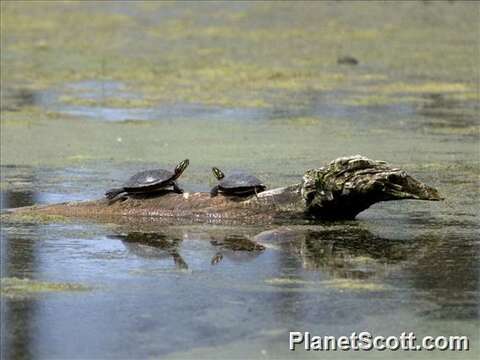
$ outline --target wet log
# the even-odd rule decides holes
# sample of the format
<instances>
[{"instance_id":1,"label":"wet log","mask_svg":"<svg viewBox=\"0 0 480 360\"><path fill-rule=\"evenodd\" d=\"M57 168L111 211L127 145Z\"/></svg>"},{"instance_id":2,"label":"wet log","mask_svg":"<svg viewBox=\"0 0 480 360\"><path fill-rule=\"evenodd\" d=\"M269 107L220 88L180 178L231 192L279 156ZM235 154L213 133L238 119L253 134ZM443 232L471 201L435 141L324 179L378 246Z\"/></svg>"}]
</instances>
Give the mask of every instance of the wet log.
<instances>
[{"instance_id":1,"label":"wet log","mask_svg":"<svg viewBox=\"0 0 480 360\"><path fill-rule=\"evenodd\" d=\"M378 202L385 201L409 199L437 201L442 199L437 190L413 178L403 170L391 167L385 162L372 160L360 155L337 158L325 167L307 170L301 183L266 191L247 199L219 196L211 198L209 193L190 193L178 194L169 192L159 196L146 198L130 197L125 200L110 204L106 199L80 202L73 202L16 209L15 214L52 215L72 217L104 219L121 217L130 219L141 217L176 220L185 219L204 222L219 222L230 220L248 223L281 219L354 219L357 214Z\"/></svg>"}]
</instances>

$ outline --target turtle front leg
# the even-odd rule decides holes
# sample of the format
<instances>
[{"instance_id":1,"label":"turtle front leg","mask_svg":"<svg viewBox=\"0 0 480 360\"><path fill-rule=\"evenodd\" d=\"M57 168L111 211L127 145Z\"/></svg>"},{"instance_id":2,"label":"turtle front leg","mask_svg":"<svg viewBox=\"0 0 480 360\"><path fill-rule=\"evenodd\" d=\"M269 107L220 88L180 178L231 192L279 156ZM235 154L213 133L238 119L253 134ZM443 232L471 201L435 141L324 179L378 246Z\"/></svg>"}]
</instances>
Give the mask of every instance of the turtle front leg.
<instances>
[{"instance_id":1,"label":"turtle front leg","mask_svg":"<svg viewBox=\"0 0 480 360\"><path fill-rule=\"evenodd\" d=\"M211 189L210 193L211 197L216 197L218 195L219 189L218 185L216 186L215 186Z\"/></svg>"},{"instance_id":2,"label":"turtle front leg","mask_svg":"<svg viewBox=\"0 0 480 360\"><path fill-rule=\"evenodd\" d=\"M124 193L126 193L124 189L125 188L114 188L106 191L105 196L106 198L110 200L115 198L121 194Z\"/></svg>"},{"instance_id":3,"label":"turtle front leg","mask_svg":"<svg viewBox=\"0 0 480 360\"><path fill-rule=\"evenodd\" d=\"M123 189L125 188L116 188L108 190L105 194L105 196L108 202L108 206L120 200L123 201L127 199L127 192Z\"/></svg>"},{"instance_id":4,"label":"turtle front leg","mask_svg":"<svg viewBox=\"0 0 480 360\"><path fill-rule=\"evenodd\" d=\"M183 189L180 188L176 182L173 182L172 187L173 185L173 190L175 193L182 194L184 193Z\"/></svg>"}]
</instances>

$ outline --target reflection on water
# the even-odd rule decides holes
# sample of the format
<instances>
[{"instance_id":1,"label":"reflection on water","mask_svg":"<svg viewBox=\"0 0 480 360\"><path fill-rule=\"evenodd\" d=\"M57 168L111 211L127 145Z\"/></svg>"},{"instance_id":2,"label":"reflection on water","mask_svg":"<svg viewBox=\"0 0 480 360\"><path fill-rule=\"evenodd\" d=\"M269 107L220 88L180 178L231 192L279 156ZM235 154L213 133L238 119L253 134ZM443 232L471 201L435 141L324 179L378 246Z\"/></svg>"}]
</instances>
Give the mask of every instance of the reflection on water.
<instances>
[{"instance_id":1,"label":"reflection on water","mask_svg":"<svg viewBox=\"0 0 480 360\"><path fill-rule=\"evenodd\" d=\"M237 262L243 262L248 261L259 255L265 248L264 246L253 241L244 235L236 234L227 234L222 237L213 239L210 243L219 249L219 250L211 260L211 265L216 265L222 261L225 255L230 261Z\"/></svg>"},{"instance_id":2,"label":"reflection on water","mask_svg":"<svg viewBox=\"0 0 480 360\"><path fill-rule=\"evenodd\" d=\"M394 264L413 258L415 247L410 243L377 237L365 229L356 229L335 227L320 230L308 230L300 232L286 228L282 228L262 233L256 236L257 240L276 244L300 257L303 267L308 270L323 270L335 277L358 279L364 279L381 274ZM282 239L289 239L288 242Z\"/></svg>"},{"instance_id":3,"label":"reflection on water","mask_svg":"<svg viewBox=\"0 0 480 360\"><path fill-rule=\"evenodd\" d=\"M167 227L150 223L146 233L126 225L116 229L114 236L108 228L85 225L36 225L18 232L14 224L6 223L2 236L4 276L90 284L97 288L93 293L35 294L3 298L6 324L11 331L6 338L8 359L32 352L41 357L69 357L73 353L80 357L128 356L130 347L135 346L135 357L157 356L193 350L198 346L223 346L249 337L254 332L266 348L285 347L286 326L322 333L343 334L359 326L367 326L370 331L396 332L395 322L420 330L434 321L450 319L472 325L479 317L476 307L479 279L473 239L463 238L460 246L447 250L447 239L433 235L418 236L408 241L379 237L358 223L280 227L272 229L258 227L190 226ZM75 343L78 336L89 343L88 349ZM221 265L212 266L211 261L220 255ZM441 333L449 330L438 325L435 331ZM35 233L36 241L29 240ZM389 322L381 321L388 316Z\"/></svg>"},{"instance_id":4,"label":"reflection on water","mask_svg":"<svg viewBox=\"0 0 480 360\"><path fill-rule=\"evenodd\" d=\"M112 236L109 238L120 239L127 249L130 252L138 256L146 258L155 258L159 259L172 258L177 269L188 269L188 266L181 256L179 250L182 240L178 238L170 238L166 235L161 233L150 233L132 232L126 235L118 235Z\"/></svg>"},{"instance_id":5,"label":"reflection on water","mask_svg":"<svg viewBox=\"0 0 480 360\"><path fill-rule=\"evenodd\" d=\"M472 350L465 357L478 358L479 283L480 263L478 232L478 98L473 74L478 37L473 30L474 12L464 4L403 3L393 10L380 4L367 8L341 2L320 6L258 6L253 2L213 3L208 11L171 3L152 11L152 3L96 3L55 4L50 8L10 4L7 42L2 57L9 69L8 88L2 89L2 149L1 180L1 209L101 197L106 189L131 174L187 155L192 159L191 171L182 177L187 189L207 190L213 185L209 170L212 161L227 168L245 167L278 186L298 182L302 171L340 156L359 153L404 167L446 196L445 202L432 204L409 202L376 204L354 222L269 227L184 224L165 226L149 218L135 224L95 224L72 220L67 223L43 223L30 219L1 223L1 277L56 283L86 284L94 290L82 292L23 289L1 298L2 358L225 358L288 358L288 330L325 335L344 335L364 330L386 336L412 330L418 335L470 335ZM359 57L358 66L338 65L336 60L353 64L353 59L338 57L349 53ZM451 353L421 353L420 357L449 357ZM76 31L87 17L93 26ZM300 353L292 355L317 357L322 354ZM339 359L360 354L337 353ZM395 357L391 352L371 355ZM67 12L69 5L79 10Z\"/></svg>"}]
</instances>

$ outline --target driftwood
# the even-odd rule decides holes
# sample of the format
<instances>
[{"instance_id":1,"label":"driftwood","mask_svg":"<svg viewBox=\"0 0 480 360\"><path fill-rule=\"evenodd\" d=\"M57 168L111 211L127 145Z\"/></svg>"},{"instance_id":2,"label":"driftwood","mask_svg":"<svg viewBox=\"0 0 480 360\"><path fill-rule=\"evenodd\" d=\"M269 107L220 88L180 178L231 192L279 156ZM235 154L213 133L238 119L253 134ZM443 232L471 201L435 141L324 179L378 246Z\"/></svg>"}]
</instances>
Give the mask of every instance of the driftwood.
<instances>
[{"instance_id":1,"label":"driftwood","mask_svg":"<svg viewBox=\"0 0 480 360\"><path fill-rule=\"evenodd\" d=\"M17 209L15 213L36 215L53 215L86 218L106 219L116 217L128 218L143 217L178 220L185 219L192 221L213 222L230 220L244 222L272 221L278 219L353 219L359 213L377 202L394 200L411 199L436 201L442 199L437 190L424 184L408 175L404 170L389 167L385 162L371 160L359 155L336 159L326 166L306 171L302 183L266 191L247 199L219 196L211 198L209 193L190 193L178 194L169 192L159 196L147 198L135 198L131 197L124 201L110 204L105 199L90 201L65 203L42 206L36 206Z\"/></svg>"}]
</instances>

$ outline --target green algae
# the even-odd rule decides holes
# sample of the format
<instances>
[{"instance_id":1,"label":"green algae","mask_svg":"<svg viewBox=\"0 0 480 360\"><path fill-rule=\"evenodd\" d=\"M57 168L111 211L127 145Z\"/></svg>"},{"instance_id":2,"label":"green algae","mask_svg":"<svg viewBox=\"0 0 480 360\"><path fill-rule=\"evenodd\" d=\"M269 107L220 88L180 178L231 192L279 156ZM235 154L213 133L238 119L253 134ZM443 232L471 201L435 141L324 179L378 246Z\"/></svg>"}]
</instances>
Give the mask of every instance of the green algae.
<instances>
[{"instance_id":1,"label":"green algae","mask_svg":"<svg viewBox=\"0 0 480 360\"><path fill-rule=\"evenodd\" d=\"M110 11L107 6L98 5L99 11L93 11L82 2L68 2L54 5L49 2L12 2L2 2L3 53L2 57L6 68L4 81L11 84L26 83L33 88L39 89L66 82L94 79L104 79L122 81L145 95L142 101L111 99L111 102L133 107L160 102L188 102L233 107L269 107L279 103L296 101L293 95L303 91L322 91L361 87L375 96L390 92L407 91L412 93L463 91L474 87L475 62L477 46L475 12L477 5L461 3L453 5L437 3L427 7L420 4L369 4L359 7L352 3L338 4L297 4L288 2L281 5L254 4L241 10L231 10L229 4L207 4L192 6L183 6L170 3L155 8L158 13L176 11L177 17L166 17L161 21L141 21L152 14L151 7L143 4L128 6L136 16ZM354 53L367 68L360 66L355 69L337 66L336 58L346 51ZM404 78L427 77L438 81L415 85L397 80L398 74ZM425 25L424 18L427 14L438 21ZM386 81L379 87L370 87L371 82ZM265 19L274 17L277 21L266 24ZM73 97L68 102L81 102ZM374 69L372 64L384 64Z\"/></svg>"},{"instance_id":2,"label":"green algae","mask_svg":"<svg viewBox=\"0 0 480 360\"><path fill-rule=\"evenodd\" d=\"M132 99L117 97L109 97L97 99L89 99L68 95L64 95L59 98L59 101L67 105L93 106L94 107L99 106L106 107L129 108L147 107L152 104L148 100L144 99Z\"/></svg>"},{"instance_id":3,"label":"green algae","mask_svg":"<svg viewBox=\"0 0 480 360\"><path fill-rule=\"evenodd\" d=\"M20 213L16 212L5 213L0 215L0 223L9 223L13 224L18 223L41 224L61 223L65 224L71 222L69 218L59 215L44 214L36 212L37 213L30 213L25 211Z\"/></svg>"},{"instance_id":4,"label":"green algae","mask_svg":"<svg viewBox=\"0 0 480 360\"><path fill-rule=\"evenodd\" d=\"M342 291L369 291L373 292L378 291L384 291L388 288L384 284L364 281L363 280L345 279L334 279L329 281L324 285L328 288L336 289Z\"/></svg>"},{"instance_id":5,"label":"green algae","mask_svg":"<svg viewBox=\"0 0 480 360\"><path fill-rule=\"evenodd\" d=\"M174 163L174 159L190 158L192 165L181 179L186 181L196 180L208 183L211 177L206 169L214 164L228 168L244 168L256 172L274 184L282 184L283 180L276 177L269 179L265 168L260 164L265 163L275 164L290 159L300 159L283 164L284 172L294 175L302 174L304 169L329 160L329 156L334 157L333 151L313 160L301 157L303 152L322 148L319 138L334 137L341 139L347 139L354 135L354 129L346 125L329 126L332 120L310 117L303 117L272 120L267 123L262 124L221 121L215 124L208 120L192 119L183 119L175 122L165 121L136 122L132 121L113 123L50 118L39 112L34 115L13 112L8 114L7 120L1 123L2 137L1 148L2 164L65 166L71 164L78 166L98 161L104 161L112 164L132 162L169 165ZM284 145L292 142L300 144L293 149ZM252 165L250 155L254 155L257 161ZM306 134L304 128L310 128L310 132ZM36 118L32 124L31 117Z\"/></svg>"},{"instance_id":6,"label":"green algae","mask_svg":"<svg viewBox=\"0 0 480 360\"><path fill-rule=\"evenodd\" d=\"M266 281L264 282L269 285L279 286L290 285L310 285L315 284L315 282L298 279L290 278L272 278L264 280Z\"/></svg>"},{"instance_id":7,"label":"green algae","mask_svg":"<svg viewBox=\"0 0 480 360\"><path fill-rule=\"evenodd\" d=\"M432 104L431 94L439 94L464 113L477 99L475 88L477 38L474 18L479 5L463 3L423 5L417 2L388 5L376 3L359 7L350 2L318 4L247 4L238 9L228 3L195 5L130 3L121 14L97 2L93 8L83 2L37 3L5 1L2 6L2 89L26 89L35 96L64 85L87 81L121 83L123 96L87 97L89 89L70 89L59 97L60 105L102 110L107 107L119 111L131 109L166 109L166 117L139 121L131 117L115 124L58 111L54 107L29 105L6 112L2 97L1 130L1 163L40 166L114 166L129 163L161 164L165 166L188 156L193 164L181 179L211 185L212 180L205 169L213 165L251 170L274 187L295 180L305 169L321 165L342 154L359 153L385 158L383 145L388 143L389 157L404 152L406 143L396 139L390 124L409 124L411 113L384 120L385 126L368 126L368 133L361 133L351 122L322 112L323 107L364 109L394 105L406 106L419 113ZM418 125L422 131L445 136L478 136L478 125L469 120L460 128L454 114L448 119L427 121ZM208 114L183 118L182 114L169 116L169 106L200 105ZM359 66L338 66L337 57L350 53L360 60ZM443 144L416 144L416 151L443 149ZM208 110L226 109L226 113L210 121ZM256 122L242 121L253 113ZM356 119L355 109L351 109L355 121L364 122L366 118ZM319 107L318 113L312 113L310 107ZM433 20L426 25L425 17ZM472 108L469 118L477 111ZM441 116L449 113L443 108Z\"/></svg>"},{"instance_id":8,"label":"green algae","mask_svg":"<svg viewBox=\"0 0 480 360\"><path fill-rule=\"evenodd\" d=\"M55 282L41 281L29 279L23 279L12 277L8 278L0 278L0 296L11 299L22 298L47 293L69 293L90 291L91 287L80 284L72 283Z\"/></svg>"},{"instance_id":9,"label":"green algae","mask_svg":"<svg viewBox=\"0 0 480 360\"><path fill-rule=\"evenodd\" d=\"M364 96L359 95L355 96L352 96L340 102L345 105L356 106L363 106L367 107L374 106L382 106L396 104L421 104L425 101L417 97L407 96L398 97L400 96L379 95L368 95Z\"/></svg>"},{"instance_id":10,"label":"green algae","mask_svg":"<svg viewBox=\"0 0 480 360\"><path fill-rule=\"evenodd\" d=\"M294 278L285 278L274 278L266 279L265 283L272 286L281 287L289 287L287 288L295 287L317 288L320 290L327 288L328 289L336 289L342 291L385 291L386 289L384 284L377 283L361 280L337 278L325 281L312 281Z\"/></svg>"},{"instance_id":11,"label":"green algae","mask_svg":"<svg viewBox=\"0 0 480 360\"><path fill-rule=\"evenodd\" d=\"M454 82L435 82L413 83L397 82L395 83L389 83L372 87L371 91L372 90L387 94L398 93L422 94L441 93L467 93L471 92L474 88L474 84L469 84Z\"/></svg>"},{"instance_id":12,"label":"green algae","mask_svg":"<svg viewBox=\"0 0 480 360\"><path fill-rule=\"evenodd\" d=\"M339 92L343 95L330 98L340 106L375 107L403 104L420 108L431 102L425 96L441 94L461 108L478 100L473 79L477 71L474 59L477 44L474 16L473 5L462 3L452 6L438 3L427 8L417 3L386 6L378 4L358 7L351 3L318 5L308 4L308 12L291 2L278 5L260 4L233 11L228 4L198 8L169 3L158 6L131 3L132 14L119 14L99 5L99 11L93 11L81 2L62 3L54 6L50 3L2 2L2 87L25 87L34 92L69 83L87 80L122 82L125 93L142 94L137 98L111 96L84 98L85 90L70 90L58 99L63 105L89 108L144 109L181 104L197 104L221 107L240 114L286 107L300 113L277 119L268 115L268 124L255 126L228 121L228 114L218 124L175 117L175 123L129 120L114 124L78 120L71 116L33 106L22 107L19 111L1 111L2 163L63 166L67 164L81 165L96 161L166 163L193 153L193 161L201 166L215 164L236 167L252 167L275 185L283 182L259 164L286 163L285 174L293 175L337 156L338 152L328 139L336 138L341 145L355 137L355 129L329 117L301 113L318 98ZM435 127L427 123L424 129L439 135L478 136L478 126L471 123L459 128L453 118ZM361 61L357 67L337 66L337 56L351 52ZM160 21L150 19L152 7L161 13L175 11L177 15ZM345 145L342 153L372 151L366 144ZM373 127L372 136L391 136L391 130ZM305 157L305 153L319 154L314 165ZM438 21L425 25L424 18L431 15ZM208 178L195 174L196 179L203 182ZM274 16L279 22L265 22ZM404 14L401 22L394 14Z\"/></svg>"}]
</instances>

